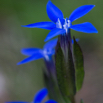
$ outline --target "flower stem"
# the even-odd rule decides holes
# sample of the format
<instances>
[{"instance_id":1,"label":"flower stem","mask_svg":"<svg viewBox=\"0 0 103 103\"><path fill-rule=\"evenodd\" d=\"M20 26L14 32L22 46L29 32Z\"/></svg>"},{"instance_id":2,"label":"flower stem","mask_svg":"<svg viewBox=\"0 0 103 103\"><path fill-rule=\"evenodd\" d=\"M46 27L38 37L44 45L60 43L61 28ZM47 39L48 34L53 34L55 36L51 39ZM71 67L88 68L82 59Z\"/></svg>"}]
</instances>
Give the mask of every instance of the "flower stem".
<instances>
[{"instance_id":1,"label":"flower stem","mask_svg":"<svg viewBox=\"0 0 103 103\"><path fill-rule=\"evenodd\" d=\"M64 98L66 102L67 103L68 103L70 99L70 103L75 103L75 101L74 96L76 92L75 81L75 71L73 59L72 46L72 41L70 31L68 28L68 32L66 34L60 35L59 39L61 48L64 56L64 62L65 60L64 65L63 71L65 72L66 82L65 80L67 86L66 86L68 91L67 91L65 95L65 93L63 94L67 97ZM69 99L68 97L69 95Z\"/></svg>"}]
</instances>

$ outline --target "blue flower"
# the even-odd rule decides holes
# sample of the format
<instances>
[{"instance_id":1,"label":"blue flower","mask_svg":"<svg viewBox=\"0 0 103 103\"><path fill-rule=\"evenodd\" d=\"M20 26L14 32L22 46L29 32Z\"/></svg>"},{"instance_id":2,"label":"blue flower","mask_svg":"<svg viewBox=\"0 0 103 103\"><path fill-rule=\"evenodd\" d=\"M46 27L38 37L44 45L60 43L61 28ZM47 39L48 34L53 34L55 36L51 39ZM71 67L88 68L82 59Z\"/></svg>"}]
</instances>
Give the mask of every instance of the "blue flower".
<instances>
[{"instance_id":1,"label":"blue flower","mask_svg":"<svg viewBox=\"0 0 103 103\"><path fill-rule=\"evenodd\" d=\"M57 39L58 41L57 37L56 39L54 39L48 42L44 45L43 49L37 48L25 48L21 50L21 52L23 55L30 56L26 58L25 59L18 63L16 64L18 65L22 64L35 60L43 58L47 61L50 61L51 57L51 56L55 54L55 49L54 49L57 43ZM80 39L76 39L77 43L79 40ZM73 39L72 38L72 43L74 43Z\"/></svg>"},{"instance_id":2,"label":"blue flower","mask_svg":"<svg viewBox=\"0 0 103 103\"><path fill-rule=\"evenodd\" d=\"M36 95L34 97L33 102L30 103L41 103L43 99L47 96L48 92L46 88L44 88L42 89L36 93ZM15 101L11 102L5 102L8 103L29 103L31 102L19 101ZM43 103L57 103L57 102L53 100L49 100L45 102Z\"/></svg>"},{"instance_id":3,"label":"blue flower","mask_svg":"<svg viewBox=\"0 0 103 103\"><path fill-rule=\"evenodd\" d=\"M52 56L55 52L54 47L55 47L57 43L57 39L54 39L48 42L44 45L43 49L37 48L25 48L21 50L21 53L24 55L30 56L20 62L16 64L18 65L22 64L35 60L42 58L43 58L48 61L50 60L49 56Z\"/></svg>"},{"instance_id":4,"label":"blue flower","mask_svg":"<svg viewBox=\"0 0 103 103\"><path fill-rule=\"evenodd\" d=\"M49 18L52 22L47 21L45 22L40 22L27 25L23 25L22 27L35 28L40 28L44 29L51 30L47 36L45 40L46 41L58 35L63 34L63 35L69 32L70 28L71 29L81 32L88 33L98 33L98 32L94 26L90 23L89 22L85 22L80 24L72 25L72 22L77 19L83 16L89 12L95 5L84 5L79 7L73 11L69 17L70 18L64 18L63 14L59 8L58 8L49 0L47 4L46 11L47 9L47 13Z\"/></svg>"}]
</instances>

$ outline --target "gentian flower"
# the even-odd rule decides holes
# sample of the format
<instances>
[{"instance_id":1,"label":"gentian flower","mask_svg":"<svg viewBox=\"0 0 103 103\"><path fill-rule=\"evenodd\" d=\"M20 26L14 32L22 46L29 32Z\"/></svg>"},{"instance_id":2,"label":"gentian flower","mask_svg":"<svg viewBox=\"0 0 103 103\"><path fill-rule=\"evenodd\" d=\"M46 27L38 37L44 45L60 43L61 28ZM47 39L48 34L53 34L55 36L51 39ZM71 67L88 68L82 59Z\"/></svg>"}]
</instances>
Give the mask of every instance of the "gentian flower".
<instances>
[{"instance_id":1,"label":"gentian flower","mask_svg":"<svg viewBox=\"0 0 103 103\"><path fill-rule=\"evenodd\" d=\"M57 43L57 39L58 41L57 37L56 39L54 39L48 42L44 45L43 49L37 48L25 48L21 50L21 52L23 55L30 56L20 62L16 64L18 65L22 64L35 60L43 58L47 61L51 61L50 58L51 60L51 56L55 54L55 49L54 49ZM77 43L79 40L80 39L76 39ZM73 39L72 38L72 43L74 43Z\"/></svg>"},{"instance_id":2,"label":"gentian flower","mask_svg":"<svg viewBox=\"0 0 103 103\"><path fill-rule=\"evenodd\" d=\"M51 30L47 36L45 40L46 41L56 36L62 34L60 35L64 35L68 33L69 31L70 33L70 29L72 29L80 32L89 33L98 33L98 32L94 26L90 23L89 22L85 22L80 24L72 25L72 22L83 16L89 12L95 5L84 5L79 7L73 11L69 17L70 18L64 18L63 14L59 8L58 8L49 0L47 4L46 11L47 9L47 14L49 18L52 22L47 21L45 22L40 22L27 25L23 25L22 27L35 28L40 28L44 29Z\"/></svg>"},{"instance_id":3,"label":"gentian flower","mask_svg":"<svg viewBox=\"0 0 103 103\"><path fill-rule=\"evenodd\" d=\"M55 52L54 47L56 46L57 42L58 39L54 39L48 42L44 45L43 49L37 48L25 48L21 50L21 52L23 55L30 56L20 62L16 64L18 64L18 65L29 62L35 60L43 58L47 61L50 61L51 58L50 58Z\"/></svg>"},{"instance_id":4,"label":"gentian flower","mask_svg":"<svg viewBox=\"0 0 103 103\"><path fill-rule=\"evenodd\" d=\"M42 103L42 100L47 96L48 92L46 88L44 88L42 89L36 93L36 96L35 94L34 98L32 102L18 101L6 102L7 103ZM53 100L49 100L45 102L43 103L57 103L57 102Z\"/></svg>"}]
</instances>

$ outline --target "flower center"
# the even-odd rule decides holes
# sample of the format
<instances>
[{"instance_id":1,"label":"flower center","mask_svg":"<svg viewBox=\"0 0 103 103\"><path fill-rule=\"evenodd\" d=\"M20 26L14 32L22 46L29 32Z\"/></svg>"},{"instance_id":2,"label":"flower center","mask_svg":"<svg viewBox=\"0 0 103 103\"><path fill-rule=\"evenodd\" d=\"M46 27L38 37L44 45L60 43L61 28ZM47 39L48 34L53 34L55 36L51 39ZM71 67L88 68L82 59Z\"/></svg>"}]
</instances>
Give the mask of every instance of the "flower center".
<instances>
[{"instance_id":1,"label":"flower center","mask_svg":"<svg viewBox=\"0 0 103 103\"><path fill-rule=\"evenodd\" d=\"M49 55L51 54L51 50L44 49L43 52L43 56L44 54L45 59L49 61Z\"/></svg>"},{"instance_id":2,"label":"flower center","mask_svg":"<svg viewBox=\"0 0 103 103\"><path fill-rule=\"evenodd\" d=\"M56 27L61 29L65 29L67 34L68 28L70 28L71 24L70 20L66 19L68 18L64 19L65 20L63 24L61 22L59 18L58 17L58 21L56 23Z\"/></svg>"},{"instance_id":3,"label":"flower center","mask_svg":"<svg viewBox=\"0 0 103 103\"><path fill-rule=\"evenodd\" d=\"M58 17L58 21L56 23L56 27L62 29L62 25L60 19Z\"/></svg>"}]
</instances>

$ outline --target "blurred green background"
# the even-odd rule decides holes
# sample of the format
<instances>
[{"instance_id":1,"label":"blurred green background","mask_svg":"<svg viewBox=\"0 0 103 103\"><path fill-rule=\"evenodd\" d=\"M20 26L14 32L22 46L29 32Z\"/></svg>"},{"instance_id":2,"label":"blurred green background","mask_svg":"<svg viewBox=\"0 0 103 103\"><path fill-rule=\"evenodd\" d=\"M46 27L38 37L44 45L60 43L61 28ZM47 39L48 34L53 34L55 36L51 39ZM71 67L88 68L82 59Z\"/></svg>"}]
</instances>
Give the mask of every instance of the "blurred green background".
<instances>
[{"instance_id":1,"label":"blurred green background","mask_svg":"<svg viewBox=\"0 0 103 103\"><path fill-rule=\"evenodd\" d=\"M7 101L15 101L19 100L23 101L32 101L35 93L44 86L42 69L44 66L43 61L42 59L25 64L17 66L16 64L20 61L26 57L22 55L20 53L21 48L26 47L38 47L42 48L44 44L44 40L47 35L49 31L47 30L40 29L34 28L24 28L20 26L23 25L43 21L50 21L46 13L46 5L48 0L0 0L0 103L3 103ZM103 101L103 27L102 29L103 21L103 0L52 0L52 1L57 7L61 9L64 15L64 17L69 17L69 16L73 10L82 5L88 4L92 4L96 5L96 7L86 15L79 19L73 22L73 24L76 24L84 22L91 22L97 29L99 33L97 34L88 34L75 31L71 31L73 37L80 38L79 44L81 45L81 46L84 56L85 76L84 83L83 87L80 92L77 93L76 98L77 103L81 103L79 102L81 98L84 100L84 103L102 103Z\"/></svg>"}]
</instances>

